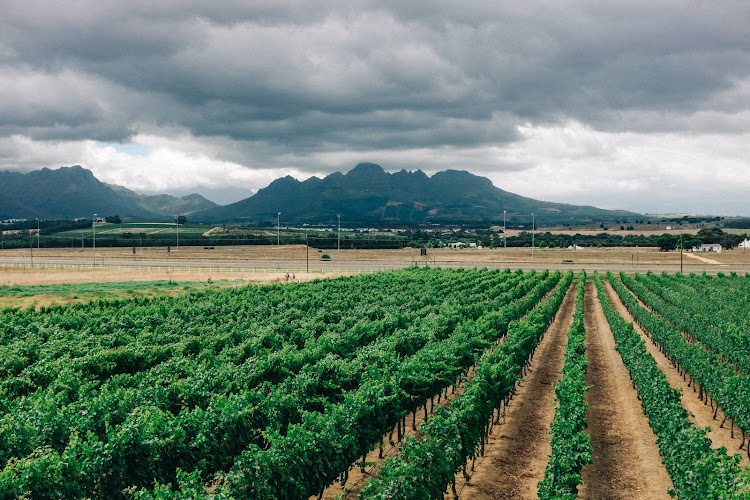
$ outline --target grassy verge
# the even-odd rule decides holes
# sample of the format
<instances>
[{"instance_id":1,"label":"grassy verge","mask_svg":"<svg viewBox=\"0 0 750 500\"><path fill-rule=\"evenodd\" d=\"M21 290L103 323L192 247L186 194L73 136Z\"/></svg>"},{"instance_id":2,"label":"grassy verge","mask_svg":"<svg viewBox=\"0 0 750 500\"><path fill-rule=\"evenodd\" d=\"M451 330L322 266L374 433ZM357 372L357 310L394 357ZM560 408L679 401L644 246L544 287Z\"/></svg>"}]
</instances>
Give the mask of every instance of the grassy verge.
<instances>
[{"instance_id":1,"label":"grassy verge","mask_svg":"<svg viewBox=\"0 0 750 500\"><path fill-rule=\"evenodd\" d=\"M172 296L215 286L238 286L246 283L246 280L214 280L210 283L205 281L187 281L179 282L170 280L102 282L38 285L6 285L0 286L0 309L11 307L35 307L82 302L107 298L112 299L122 299L134 297L141 297Z\"/></svg>"}]
</instances>

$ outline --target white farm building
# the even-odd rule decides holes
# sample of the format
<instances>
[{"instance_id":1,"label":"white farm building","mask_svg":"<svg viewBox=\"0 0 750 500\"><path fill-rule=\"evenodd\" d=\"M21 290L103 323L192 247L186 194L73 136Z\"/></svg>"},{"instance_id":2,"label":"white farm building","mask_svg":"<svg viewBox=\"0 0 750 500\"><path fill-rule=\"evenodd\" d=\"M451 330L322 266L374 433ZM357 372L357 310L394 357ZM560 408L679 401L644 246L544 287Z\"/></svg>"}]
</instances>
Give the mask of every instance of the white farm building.
<instances>
[{"instance_id":1,"label":"white farm building","mask_svg":"<svg viewBox=\"0 0 750 500\"><path fill-rule=\"evenodd\" d=\"M722 244L703 244L698 247L693 247L692 252L711 252L722 253Z\"/></svg>"}]
</instances>

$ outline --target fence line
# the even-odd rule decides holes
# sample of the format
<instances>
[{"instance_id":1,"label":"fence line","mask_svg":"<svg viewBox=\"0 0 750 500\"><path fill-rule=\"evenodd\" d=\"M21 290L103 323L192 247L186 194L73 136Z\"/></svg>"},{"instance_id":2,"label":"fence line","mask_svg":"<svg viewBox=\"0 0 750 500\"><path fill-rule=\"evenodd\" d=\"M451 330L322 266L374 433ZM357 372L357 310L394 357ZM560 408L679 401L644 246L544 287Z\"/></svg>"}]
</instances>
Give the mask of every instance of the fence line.
<instances>
[{"instance_id":1,"label":"fence line","mask_svg":"<svg viewBox=\"0 0 750 500\"><path fill-rule=\"evenodd\" d=\"M285 267L281 268L257 266L195 266L187 265L181 266L167 265L87 264L36 263L34 264L17 262L0 263L0 269L8 268L13 269L28 269L75 270L113 270L182 272L233 273L258 273L269 274L304 273L308 272L306 267ZM348 266L339 268L331 267L309 267L309 274L331 274L372 273L386 270L399 269L406 266L381 265L365 267Z\"/></svg>"},{"instance_id":2,"label":"fence line","mask_svg":"<svg viewBox=\"0 0 750 500\"><path fill-rule=\"evenodd\" d=\"M43 263L13 262L0 262L0 269L28 269L91 270L150 271L182 272L287 274L285 273L339 274L375 273L381 271L400 269L414 265L425 265L420 261L396 263L382 263L367 265L353 265L337 267L309 266L309 272L306 265L275 268L270 262L268 266L198 265L125 264L87 263ZM437 261L429 264L436 267L452 267L500 269L548 269L600 271L628 269L632 272L644 272L648 270L674 272L679 271L679 264L657 263L629 265L621 263L572 263L492 262L462 262L458 261L442 262ZM685 272L747 271L748 266L731 264L713 265L702 263L692 263L684 266Z\"/></svg>"}]
</instances>

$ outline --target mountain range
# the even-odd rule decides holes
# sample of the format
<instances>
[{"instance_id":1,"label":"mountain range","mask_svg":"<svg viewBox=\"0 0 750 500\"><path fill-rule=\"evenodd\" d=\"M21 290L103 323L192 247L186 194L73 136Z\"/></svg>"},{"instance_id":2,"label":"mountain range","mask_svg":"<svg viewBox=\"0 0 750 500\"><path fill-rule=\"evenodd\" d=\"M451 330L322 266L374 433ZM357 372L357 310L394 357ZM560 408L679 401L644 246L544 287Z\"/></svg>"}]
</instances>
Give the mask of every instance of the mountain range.
<instances>
[{"instance_id":1,"label":"mountain range","mask_svg":"<svg viewBox=\"0 0 750 500\"><path fill-rule=\"evenodd\" d=\"M53 169L46 168L28 173L22 173L10 171L0 171L0 219L23 218L57 219L90 218L96 212L99 216L120 215L123 219L146 220L170 219L175 214L188 215L197 211L215 208L216 204L197 194L192 194L179 198L167 195L148 195L138 194L121 186L105 184L97 179L91 171L78 166Z\"/></svg>"},{"instance_id":2,"label":"mountain range","mask_svg":"<svg viewBox=\"0 0 750 500\"><path fill-rule=\"evenodd\" d=\"M279 211L285 223L336 222L339 215L348 223L419 224L502 223L505 210L507 219L530 223L532 211L546 224L607 222L640 216L631 212L598 209L594 207L545 202L517 195L498 188L488 179L465 171L447 170L428 176L420 170L412 172L403 170L390 174L377 164L361 163L345 174L337 172L322 178L312 177L302 182L288 176L276 180L247 199L194 214L193 218L208 221L246 222L265 224L275 223Z\"/></svg>"},{"instance_id":3,"label":"mountain range","mask_svg":"<svg viewBox=\"0 0 750 500\"><path fill-rule=\"evenodd\" d=\"M211 223L238 222L260 225L275 225L281 211L284 223L335 223L339 216L349 225L355 223L393 225L406 224L445 224L502 223L505 211L508 221L529 222L533 212L544 225L571 223L609 222L640 216L632 212L605 210L594 207L545 202L517 195L498 188L488 179L465 171L447 170L429 176L420 170L389 173L377 164L361 163L346 173L335 172L323 178L311 177L301 182L289 176L277 179L251 197L225 206L219 206L195 193L179 198L168 195L141 195L123 187L102 183L90 171L79 166L65 167L53 170L46 168L24 174L10 171L0 171L0 219L37 217L45 219L88 217L95 213L101 216L118 215L125 220L167 220L176 214L188 216L191 221Z\"/></svg>"}]
</instances>

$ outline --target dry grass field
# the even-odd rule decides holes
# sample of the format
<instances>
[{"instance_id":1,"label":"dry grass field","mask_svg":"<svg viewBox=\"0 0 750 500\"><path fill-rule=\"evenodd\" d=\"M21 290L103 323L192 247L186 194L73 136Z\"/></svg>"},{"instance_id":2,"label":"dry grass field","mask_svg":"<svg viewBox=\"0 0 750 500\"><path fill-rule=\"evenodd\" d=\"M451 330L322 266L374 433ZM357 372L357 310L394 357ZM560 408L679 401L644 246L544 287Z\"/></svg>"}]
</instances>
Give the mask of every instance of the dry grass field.
<instances>
[{"instance_id":1,"label":"dry grass field","mask_svg":"<svg viewBox=\"0 0 750 500\"><path fill-rule=\"evenodd\" d=\"M271 281L285 276L287 269L303 275L308 265L313 274L360 270L398 268L416 263L447 267L473 267L574 268L595 269L599 266L613 270L636 269L673 272L680 267L680 252L661 252L656 248L631 248L617 247L587 248L579 250L538 248L476 249L428 249L427 257L420 256L420 249L409 248L390 250L358 250L348 249L319 251L312 248L307 253L305 245L283 246L254 246L220 247L208 251L200 247L185 247L167 252L166 248L144 248L133 253L131 248L97 248L95 257L92 250L48 249L19 249L0 251L0 284L28 284L84 282L95 276L95 281L107 281L167 279L201 281L218 276L222 278ZM743 271L750 266L750 250L736 249L720 253L683 253L684 272L722 271ZM35 270L12 268L7 266L29 265L34 260ZM52 266L77 267L70 270L52 268ZM322 253L328 253L330 260L321 260ZM91 268L96 261L97 269Z\"/></svg>"},{"instance_id":2,"label":"dry grass field","mask_svg":"<svg viewBox=\"0 0 750 500\"><path fill-rule=\"evenodd\" d=\"M680 252L659 252L657 248L586 248L582 250L535 248L532 255L532 248L484 249L428 249L428 257L420 256L420 249L376 250L356 250L348 249L320 251L300 245L283 246L249 246L205 248L201 247L185 247L167 252L167 248L144 248L133 253L132 248L97 248L95 268L92 249L33 249L0 250L0 286L24 286L83 283L122 283L121 287L110 290L106 293L82 293L44 294L20 297L0 295L0 307L17 306L41 306L110 297L148 296L181 293L199 286L238 286L243 284L299 281L405 267L416 264L446 267L464 267L560 269L641 272L676 272L680 270ZM750 272L750 250L734 250L721 253L683 254L682 268L685 273ZM169 289L138 290L130 291L127 282L169 280L180 285ZM321 260L322 253L328 253L330 260ZM33 257L34 267L29 267Z\"/></svg>"},{"instance_id":3,"label":"dry grass field","mask_svg":"<svg viewBox=\"0 0 750 500\"><path fill-rule=\"evenodd\" d=\"M337 276L348 273L407 266L415 263L454 267L595 269L610 270L673 272L680 269L680 252L660 252L654 248L593 248L581 250L536 249L524 248L494 249L429 250L426 258L417 249L328 251L332 261L322 263L317 251L310 251L311 273L299 271L305 267L307 249L303 246L225 248L210 251L191 247L168 253L162 248L134 254L124 249L99 249L96 254L97 268L93 266L94 253L59 250L34 251L35 268L17 266L32 257L28 249L0 252L0 307L38 307L102 299L175 295L213 287L234 287L256 283L287 282ZM593 462L585 466L579 497L586 499L613 498L667 499L672 484L633 382L615 347L613 336L592 282L586 287L587 373L588 432L591 438ZM499 430L487 440L486 453L471 462L469 482L461 471L455 476L462 499L536 498L538 483L543 477L551 448L549 428L555 411L554 392L563 367L567 333L573 319L575 290L571 287L557 315L547 329L508 410L504 411ZM649 344L644 331L638 329L653 357L668 377L669 384L681 391L683 406L689 411L693 422L700 428L717 427L712 408L706 405L659 349ZM682 254L685 272L729 272L750 269L750 252L736 250L717 254ZM324 492L322 498L355 498L367 479L383 465L377 447L366 456L369 469L364 475L354 466L345 489L338 483ZM709 435L715 445L736 450L739 438L724 427ZM610 287L606 292L620 314L632 321L624 305ZM464 387L459 383L458 391L434 405L428 416L432 419L436 405L448 407L453 399L460 396ZM400 453L399 444L384 447L389 457ZM414 422L422 419L422 411L405 420ZM419 437L419 428L408 432ZM428 418L426 400L423 418Z\"/></svg>"}]
</instances>

